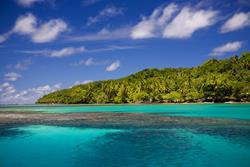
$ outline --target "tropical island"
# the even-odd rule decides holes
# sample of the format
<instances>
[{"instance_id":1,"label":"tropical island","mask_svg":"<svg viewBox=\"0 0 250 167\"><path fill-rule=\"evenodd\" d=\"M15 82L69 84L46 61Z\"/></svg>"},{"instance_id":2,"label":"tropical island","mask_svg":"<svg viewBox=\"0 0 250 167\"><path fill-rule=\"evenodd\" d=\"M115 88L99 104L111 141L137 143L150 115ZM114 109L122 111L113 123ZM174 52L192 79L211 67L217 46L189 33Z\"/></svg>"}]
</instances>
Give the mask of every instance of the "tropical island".
<instances>
[{"instance_id":1,"label":"tropical island","mask_svg":"<svg viewBox=\"0 0 250 167\"><path fill-rule=\"evenodd\" d=\"M86 104L127 103L173 103L196 102L250 102L250 52L246 52L238 56L234 56L224 60L212 59L197 67L189 68L173 68L151 69L146 69L123 78L115 80L107 80L78 85L71 88L57 91L44 96L36 101L40 104Z\"/></svg>"}]
</instances>

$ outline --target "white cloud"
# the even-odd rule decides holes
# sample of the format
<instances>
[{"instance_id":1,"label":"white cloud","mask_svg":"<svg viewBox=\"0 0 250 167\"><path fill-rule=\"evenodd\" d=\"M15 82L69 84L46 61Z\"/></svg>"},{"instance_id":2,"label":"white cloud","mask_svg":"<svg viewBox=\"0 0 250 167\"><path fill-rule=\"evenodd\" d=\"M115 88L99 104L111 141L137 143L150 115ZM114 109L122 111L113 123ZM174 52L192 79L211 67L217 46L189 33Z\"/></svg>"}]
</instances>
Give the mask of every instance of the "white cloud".
<instances>
[{"instance_id":1,"label":"white cloud","mask_svg":"<svg viewBox=\"0 0 250 167\"><path fill-rule=\"evenodd\" d=\"M172 3L167 6L162 6L155 9L152 14L148 17L144 16L140 22L134 26L131 32L130 37L133 39L142 39L158 37L169 38L187 38L191 37L194 32L200 29L213 25L217 20L218 12L213 10L207 10L195 8L192 8L188 6L184 6L181 10L176 3ZM179 12L175 17L174 14L178 12Z\"/></svg>"},{"instance_id":2,"label":"white cloud","mask_svg":"<svg viewBox=\"0 0 250 167\"><path fill-rule=\"evenodd\" d=\"M224 55L226 53L238 51L242 46L243 44L244 43L240 41L237 41L233 42L229 42L213 49L212 53L210 53L210 56L215 56Z\"/></svg>"},{"instance_id":3,"label":"white cloud","mask_svg":"<svg viewBox=\"0 0 250 167\"><path fill-rule=\"evenodd\" d=\"M77 85L90 83L95 81L91 80L85 80L83 81L75 81L73 85L69 87L71 88Z\"/></svg>"},{"instance_id":4,"label":"white cloud","mask_svg":"<svg viewBox=\"0 0 250 167\"><path fill-rule=\"evenodd\" d=\"M72 55L81 53L85 51L85 49L82 45L82 47L76 48L72 47L68 47L58 50L50 51L48 55L48 57L63 57L70 56Z\"/></svg>"},{"instance_id":5,"label":"white cloud","mask_svg":"<svg viewBox=\"0 0 250 167\"><path fill-rule=\"evenodd\" d=\"M67 47L57 50L33 50L21 51L19 52L30 54L39 55L49 57L55 58L59 58L75 55L81 53L83 53L85 51L85 47L83 46L79 47Z\"/></svg>"},{"instance_id":6,"label":"white cloud","mask_svg":"<svg viewBox=\"0 0 250 167\"><path fill-rule=\"evenodd\" d=\"M87 49L83 46L79 47L66 47L61 49L55 50L50 50L46 49L42 50L23 50L17 52L28 54L31 54L39 56L44 56L49 57L60 58L68 56L70 56L86 52L96 52L111 51L120 50L133 49L137 47L133 46L126 46L112 45L105 48L101 48ZM28 63L25 65L29 65L28 62L20 62L19 66L23 65L24 67L24 63ZM93 59L91 58L87 61L88 65ZM100 63L99 61L98 64ZM12 67L14 66L9 66ZM85 61L84 63L86 63ZM96 62L95 63L96 65Z\"/></svg>"},{"instance_id":7,"label":"white cloud","mask_svg":"<svg viewBox=\"0 0 250 167\"><path fill-rule=\"evenodd\" d=\"M131 33L131 37L134 39L138 39L151 38L156 36L155 34L155 30L156 26L155 25L154 20L148 20L145 18L143 18L143 20L135 26Z\"/></svg>"},{"instance_id":8,"label":"white cloud","mask_svg":"<svg viewBox=\"0 0 250 167\"><path fill-rule=\"evenodd\" d=\"M111 72L117 70L120 66L120 61L118 60L114 61L113 63L106 67L106 71L109 72Z\"/></svg>"},{"instance_id":9,"label":"white cloud","mask_svg":"<svg viewBox=\"0 0 250 167\"><path fill-rule=\"evenodd\" d=\"M85 84L90 83L94 81L92 80L86 80L81 83Z\"/></svg>"},{"instance_id":10,"label":"white cloud","mask_svg":"<svg viewBox=\"0 0 250 167\"><path fill-rule=\"evenodd\" d=\"M88 58L90 59L88 59L83 63L87 66L89 66L94 64L93 58Z\"/></svg>"},{"instance_id":11,"label":"white cloud","mask_svg":"<svg viewBox=\"0 0 250 167\"><path fill-rule=\"evenodd\" d=\"M250 26L250 12L247 13L241 12L239 13L234 14L231 18L229 18L226 22L221 28L221 33L225 33L229 32L234 31L245 28L245 27Z\"/></svg>"},{"instance_id":12,"label":"white cloud","mask_svg":"<svg viewBox=\"0 0 250 167\"><path fill-rule=\"evenodd\" d=\"M23 15L18 18L12 31L19 34L23 35L30 34L34 33L36 30L37 24L37 20L35 16L29 13L24 15Z\"/></svg>"},{"instance_id":13,"label":"white cloud","mask_svg":"<svg viewBox=\"0 0 250 167\"><path fill-rule=\"evenodd\" d=\"M0 35L0 43L2 43L6 41L8 39L12 32L7 32L7 33Z\"/></svg>"},{"instance_id":14,"label":"white cloud","mask_svg":"<svg viewBox=\"0 0 250 167\"><path fill-rule=\"evenodd\" d=\"M71 86L69 87L71 87L82 84L83 83L79 81L75 81L75 83Z\"/></svg>"},{"instance_id":15,"label":"white cloud","mask_svg":"<svg viewBox=\"0 0 250 167\"><path fill-rule=\"evenodd\" d=\"M4 35L0 35L0 43L1 43L7 40L7 39Z\"/></svg>"},{"instance_id":16,"label":"white cloud","mask_svg":"<svg viewBox=\"0 0 250 167\"><path fill-rule=\"evenodd\" d=\"M3 76L5 76L5 80L10 81L15 81L21 77L21 75L17 73L13 72L8 72L10 73L7 73Z\"/></svg>"},{"instance_id":17,"label":"white cloud","mask_svg":"<svg viewBox=\"0 0 250 167\"><path fill-rule=\"evenodd\" d=\"M11 85L7 82L6 82L0 85L0 91L3 91L4 88L9 86Z\"/></svg>"},{"instance_id":18,"label":"white cloud","mask_svg":"<svg viewBox=\"0 0 250 167\"><path fill-rule=\"evenodd\" d=\"M96 41L109 40L113 40L124 39L129 38L131 30L131 27L124 27L116 29L112 30L109 30L105 28L96 33L92 33L83 35L71 36L66 39L69 41L81 42L86 41Z\"/></svg>"},{"instance_id":19,"label":"white cloud","mask_svg":"<svg viewBox=\"0 0 250 167\"><path fill-rule=\"evenodd\" d=\"M56 84L51 86L49 85L45 85L20 91L16 91L16 90L13 86L8 83L2 83L4 84L0 85L0 103L3 104L31 104L35 103L36 100L44 95L55 91L60 89L61 88L61 84Z\"/></svg>"},{"instance_id":20,"label":"white cloud","mask_svg":"<svg viewBox=\"0 0 250 167\"><path fill-rule=\"evenodd\" d=\"M171 23L168 24L165 28L163 32L163 37L166 38L187 38L191 37L194 32L198 30L212 25L217 21L217 17L218 13L218 11L198 9L200 10L193 9L189 7L184 7L177 16L173 19Z\"/></svg>"},{"instance_id":21,"label":"white cloud","mask_svg":"<svg viewBox=\"0 0 250 167\"><path fill-rule=\"evenodd\" d=\"M179 9L177 4L173 3L171 3L162 10L162 14L158 19L158 21L157 21L160 26L165 25L168 23L168 22L172 17L175 12L177 12L178 8Z\"/></svg>"},{"instance_id":22,"label":"white cloud","mask_svg":"<svg viewBox=\"0 0 250 167\"><path fill-rule=\"evenodd\" d=\"M16 70L26 70L31 63L31 60L29 59L22 61L16 64L14 67Z\"/></svg>"},{"instance_id":23,"label":"white cloud","mask_svg":"<svg viewBox=\"0 0 250 167\"><path fill-rule=\"evenodd\" d=\"M30 7L34 4L38 2L41 2L45 0L17 0L17 3L22 6L25 7Z\"/></svg>"},{"instance_id":24,"label":"white cloud","mask_svg":"<svg viewBox=\"0 0 250 167\"><path fill-rule=\"evenodd\" d=\"M105 7L102 11L100 11L98 15L89 17L87 22L87 26L89 26L98 22L100 22L100 21L109 19L109 18L117 16L122 15L124 10L122 8L118 8L114 6L107 6L109 7Z\"/></svg>"},{"instance_id":25,"label":"white cloud","mask_svg":"<svg viewBox=\"0 0 250 167\"><path fill-rule=\"evenodd\" d=\"M156 8L151 15L147 18L148 17L143 17L141 21L136 25L133 28L130 35L132 39L142 39L155 37L159 35L158 32L159 31L166 25L171 18L173 14L177 11L178 7L176 4L172 3L167 6L163 8L161 7Z\"/></svg>"},{"instance_id":26,"label":"white cloud","mask_svg":"<svg viewBox=\"0 0 250 167\"><path fill-rule=\"evenodd\" d=\"M29 13L18 17L18 18L13 28L8 32L2 35L0 35L0 43L6 41L9 37L11 35L14 33L21 35L25 35L29 36L34 43L42 43L51 42L55 40L61 33L67 30L68 30L68 25L61 19L55 19L49 20L49 21L39 25L37 19L33 14Z\"/></svg>"},{"instance_id":27,"label":"white cloud","mask_svg":"<svg viewBox=\"0 0 250 167\"><path fill-rule=\"evenodd\" d=\"M3 95L8 95L16 92L16 89L8 82L6 82L0 85L0 93Z\"/></svg>"},{"instance_id":28,"label":"white cloud","mask_svg":"<svg viewBox=\"0 0 250 167\"><path fill-rule=\"evenodd\" d=\"M72 64L74 66L82 66L80 65L89 66L94 65L97 63L95 62L94 62L93 58L89 58L85 60L81 60Z\"/></svg>"},{"instance_id":29,"label":"white cloud","mask_svg":"<svg viewBox=\"0 0 250 167\"><path fill-rule=\"evenodd\" d=\"M59 19L53 19L42 25L33 33L32 37L32 41L36 43L42 43L54 41L59 35L61 33L67 30L67 25L63 20Z\"/></svg>"},{"instance_id":30,"label":"white cloud","mask_svg":"<svg viewBox=\"0 0 250 167\"><path fill-rule=\"evenodd\" d=\"M87 52L97 52L110 51L123 50L132 49L139 48L136 46L129 46L115 45L110 45L110 46L102 48L88 49Z\"/></svg>"},{"instance_id":31,"label":"white cloud","mask_svg":"<svg viewBox=\"0 0 250 167\"><path fill-rule=\"evenodd\" d=\"M24 70L28 69L28 66L32 64L31 60L30 59L26 59L26 60L21 61L14 65L10 65L7 67L12 68L18 70Z\"/></svg>"},{"instance_id":32,"label":"white cloud","mask_svg":"<svg viewBox=\"0 0 250 167\"><path fill-rule=\"evenodd\" d=\"M88 58L88 59L81 60L77 62L70 64L73 66L83 66L81 65L86 66L101 65L109 64L107 63L110 61L97 61L92 58Z\"/></svg>"}]
</instances>

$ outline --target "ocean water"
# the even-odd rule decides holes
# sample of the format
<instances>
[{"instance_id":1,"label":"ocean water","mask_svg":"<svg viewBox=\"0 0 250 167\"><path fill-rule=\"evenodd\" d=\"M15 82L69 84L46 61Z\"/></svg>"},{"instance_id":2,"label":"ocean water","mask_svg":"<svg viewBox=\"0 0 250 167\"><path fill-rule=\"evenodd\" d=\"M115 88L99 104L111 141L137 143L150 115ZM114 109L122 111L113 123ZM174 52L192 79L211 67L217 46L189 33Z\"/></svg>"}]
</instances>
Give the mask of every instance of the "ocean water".
<instances>
[{"instance_id":1,"label":"ocean water","mask_svg":"<svg viewBox=\"0 0 250 167\"><path fill-rule=\"evenodd\" d=\"M250 167L250 127L226 124L218 126L196 126L161 128L127 128L121 129L113 127L111 128L89 128L36 125L20 126L6 128L2 127L2 133L0 133L0 167L199 167L208 166L219 167L223 166L230 167ZM218 118L250 121L250 104L186 104L184 105L121 105L99 106L46 106L42 105L20 106L9 106L1 107L0 111L25 111L48 112L138 112L156 113L162 115Z\"/></svg>"},{"instance_id":2,"label":"ocean water","mask_svg":"<svg viewBox=\"0 0 250 167\"><path fill-rule=\"evenodd\" d=\"M163 115L172 116L188 116L195 117L226 118L241 119L250 120L250 104L158 104L154 105L14 105L0 106L0 111L31 111L57 113L81 112L138 112L155 113L159 113Z\"/></svg>"},{"instance_id":3,"label":"ocean water","mask_svg":"<svg viewBox=\"0 0 250 167\"><path fill-rule=\"evenodd\" d=\"M64 127L44 126L27 126L13 129L19 131L19 135L0 137L0 166L3 167L96 167L172 167L186 166L195 167L206 166L249 167L250 161L250 143L249 139L250 135L248 130L242 133L247 133L240 135L233 131L228 134L221 135L221 131L225 132L225 129L210 129L208 134L207 130L203 131L195 129L132 129L128 130L110 129L85 129Z\"/></svg>"}]
</instances>

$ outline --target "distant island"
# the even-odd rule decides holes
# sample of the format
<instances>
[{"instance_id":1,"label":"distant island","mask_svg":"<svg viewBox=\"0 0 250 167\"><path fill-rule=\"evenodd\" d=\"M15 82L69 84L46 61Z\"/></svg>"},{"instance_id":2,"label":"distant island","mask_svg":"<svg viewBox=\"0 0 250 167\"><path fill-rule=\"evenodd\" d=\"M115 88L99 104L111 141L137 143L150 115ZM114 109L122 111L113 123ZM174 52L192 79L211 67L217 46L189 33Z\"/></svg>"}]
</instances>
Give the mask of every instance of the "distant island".
<instances>
[{"instance_id":1,"label":"distant island","mask_svg":"<svg viewBox=\"0 0 250 167\"><path fill-rule=\"evenodd\" d=\"M98 81L86 84L77 85L71 88L57 91L44 96L36 101L39 104L100 104L115 103L119 104L124 103L165 103L206 102L250 102L250 52L246 52L239 56L234 56L224 60L212 59L197 67L189 68L174 68L152 69L146 69L121 79L113 80Z\"/></svg>"}]
</instances>

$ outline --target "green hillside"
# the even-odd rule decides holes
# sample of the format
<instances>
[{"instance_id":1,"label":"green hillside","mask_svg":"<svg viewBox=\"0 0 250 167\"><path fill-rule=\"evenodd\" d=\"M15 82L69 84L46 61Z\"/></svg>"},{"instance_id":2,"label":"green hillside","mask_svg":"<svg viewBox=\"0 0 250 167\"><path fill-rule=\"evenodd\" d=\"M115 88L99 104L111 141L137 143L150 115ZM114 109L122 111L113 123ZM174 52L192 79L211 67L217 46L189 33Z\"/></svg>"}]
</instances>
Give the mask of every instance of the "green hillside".
<instances>
[{"instance_id":1,"label":"green hillside","mask_svg":"<svg viewBox=\"0 0 250 167\"><path fill-rule=\"evenodd\" d=\"M121 79L101 81L85 84L75 86L71 88L58 91L46 95L38 100L37 103L53 103L76 104L110 103L124 103L157 102L217 102L234 101L243 102L250 101L250 52L242 54L240 57L236 56L223 60L212 59L197 67L191 68L174 68L152 69L146 69Z\"/></svg>"}]
</instances>

